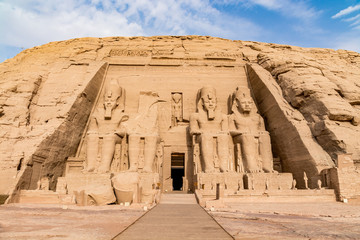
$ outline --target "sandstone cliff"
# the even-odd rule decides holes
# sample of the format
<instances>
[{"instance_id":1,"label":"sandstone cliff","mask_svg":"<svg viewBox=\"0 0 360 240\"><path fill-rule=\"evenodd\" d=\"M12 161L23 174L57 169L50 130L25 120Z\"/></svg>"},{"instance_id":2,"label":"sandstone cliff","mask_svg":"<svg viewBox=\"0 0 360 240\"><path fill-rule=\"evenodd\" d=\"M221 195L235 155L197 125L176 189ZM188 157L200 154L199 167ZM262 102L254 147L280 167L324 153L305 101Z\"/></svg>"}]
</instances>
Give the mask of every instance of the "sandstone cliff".
<instances>
[{"instance_id":1,"label":"sandstone cliff","mask_svg":"<svg viewBox=\"0 0 360 240\"><path fill-rule=\"evenodd\" d=\"M239 59L246 64L251 85L261 114L265 117L268 130L271 134L275 155L281 158L284 171L291 171L299 180L303 171L309 171L314 177L322 170L333 166L338 153L353 153L354 163L360 163L360 54L346 50L315 49L256 42L237 41L208 37L194 36L176 37L166 36L164 37L135 37L85 38L51 43L25 50L15 57L0 64L0 194L7 194L15 188L36 188L27 180L39 178L30 169L41 168L40 175L48 175L51 179L50 187L54 189L57 177L62 176L65 159L75 153L97 94L95 89L99 88L108 60L126 56L130 62L141 61L137 57L156 59L166 58L181 62L185 59Z\"/></svg>"}]
</instances>

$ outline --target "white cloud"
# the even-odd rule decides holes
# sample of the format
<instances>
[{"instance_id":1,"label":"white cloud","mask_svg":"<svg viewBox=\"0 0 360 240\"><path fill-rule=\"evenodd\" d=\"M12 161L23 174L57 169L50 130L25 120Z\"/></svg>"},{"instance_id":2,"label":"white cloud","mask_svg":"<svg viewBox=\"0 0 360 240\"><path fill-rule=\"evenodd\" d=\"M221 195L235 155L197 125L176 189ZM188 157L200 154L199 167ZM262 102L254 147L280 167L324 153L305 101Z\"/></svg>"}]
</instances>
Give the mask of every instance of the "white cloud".
<instances>
[{"instance_id":1,"label":"white cloud","mask_svg":"<svg viewBox=\"0 0 360 240\"><path fill-rule=\"evenodd\" d=\"M242 0L249 2L247 3L258 5L263 7L271 11L277 12L289 19L293 19L294 20L291 25L292 30L296 32L297 34L305 36L309 34L323 34L324 30L319 27L316 23L316 19L322 14L322 11L316 10L315 8L308 4L308 1L300 0Z\"/></svg>"},{"instance_id":2,"label":"white cloud","mask_svg":"<svg viewBox=\"0 0 360 240\"><path fill-rule=\"evenodd\" d=\"M349 22L354 21L360 19L360 14L357 14L356 16L349 18L343 20Z\"/></svg>"},{"instance_id":3,"label":"white cloud","mask_svg":"<svg viewBox=\"0 0 360 240\"><path fill-rule=\"evenodd\" d=\"M185 35L190 34L209 35L235 39L250 39L261 34L263 30L258 26L250 21L239 17L230 17L216 9L208 0L159 0L155 1L141 0L53 0L49 1L35 0L2 0L0 4L0 23L2 36L0 40L0 44L27 48L53 41L82 37L128 36L151 35Z\"/></svg>"},{"instance_id":4,"label":"white cloud","mask_svg":"<svg viewBox=\"0 0 360 240\"><path fill-rule=\"evenodd\" d=\"M332 16L333 19L341 17L349 14L358 10L360 10L360 4L358 4L354 6L351 6L338 12L338 13Z\"/></svg>"},{"instance_id":5,"label":"white cloud","mask_svg":"<svg viewBox=\"0 0 360 240\"><path fill-rule=\"evenodd\" d=\"M138 24L133 22L129 22L123 15L115 11L111 10L107 12L98 10L93 6L88 6L84 5L76 6L70 1L56 1L46 1L39 6L38 1L32 1L34 5L11 5L7 3L0 3L0 19L3 23L3 33L0 43L15 46L28 47L52 41L68 39L69 38L89 36L98 36L100 37L112 35L139 35L143 34L143 28Z\"/></svg>"},{"instance_id":6,"label":"white cloud","mask_svg":"<svg viewBox=\"0 0 360 240\"><path fill-rule=\"evenodd\" d=\"M281 9L284 1L280 0L247 0L250 2L254 4L260 5L271 10Z\"/></svg>"},{"instance_id":7,"label":"white cloud","mask_svg":"<svg viewBox=\"0 0 360 240\"><path fill-rule=\"evenodd\" d=\"M350 24L350 26L355 27L353 28L358 29L360 26L360 19L357 20Z\"/></svg>"},{"instance_id":8,"label":"white cloud","mask_svg":"<svg viewBox=\"0 0 360 240\"><path fill-rule=\"evenodd\" d=\"M228 5L241 4L247 7L260 6L272 11L280 12L283 15L290 18L296 18L307 22L317 17L321 12L310 6L309 7L308 1L302 0L214 0L214 3L221 5Z\"/></svg>"},{"instance_id":9,"label":"white cloud","mask_svg":"<svg viewBox=\"0 0 360 240\"><path fill-rule=\"evenodd\" d=\"M342 10L335 15L331 17L333 18L333 19L342 17L349 14L354 12L360 10L360 4L359 4L355 6L351 6L343 10ZM348 22L353 22L348 25L354 29L360 29L360 14L356 14L358 15L352 17L343 19L343 21Z\"/></svg>"}]
</instances>

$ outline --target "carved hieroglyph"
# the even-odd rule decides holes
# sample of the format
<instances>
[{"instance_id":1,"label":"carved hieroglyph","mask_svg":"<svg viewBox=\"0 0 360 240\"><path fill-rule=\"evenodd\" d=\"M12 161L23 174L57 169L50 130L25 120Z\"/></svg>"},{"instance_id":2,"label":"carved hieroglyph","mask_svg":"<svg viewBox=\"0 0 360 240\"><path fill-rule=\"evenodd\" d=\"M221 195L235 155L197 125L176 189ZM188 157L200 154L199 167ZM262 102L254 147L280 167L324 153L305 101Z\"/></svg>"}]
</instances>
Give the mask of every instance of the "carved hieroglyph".
<instances>
[{"instance_id":1,"label":"carved hieroglyph","mask_svg":"<svg viewBox=\"0 0 360 240\"><path fill-rule=\"evenodd\" d=\"M98 172L108 172L110 169L110 165L114 155L116 143L120 143L121 139L124 135L126 131L121 127L121 122L126 121L129 117L122 112L124 112L125 90L119 86L116 80L112 80L105 89L103 108L96 108L90 123L88 133L87 131L86 171L91 172L95 170L99 151L99 138L103 139L101 151L100 164L98 168Z\"/></svg>"},{"instance_id":2,"label":"carved hieroglyph","mask_svg":"<svg viewBox=\"0 0 360 240\"><path fill-rule=\"evenodd\" d=\"M242 172L273 172L273 164L270 139L270 134L265 130L264 119L257 113L255 105L248 88L238 87L233 94L232 113L229 118L230 133L232 136L236 147L237 165L237 171Z\"/></svg>"},{"instance_id":3,"label":"carved hieroglyph","mask_svg":"<svg viewBox=\"0 0 360 240\"><path fill-rule=\"evenodd\" d=\"M198 91L197 102L197 112L192 114L190 117L190 133L193 137L195 144L200 143L200 150L202 162L204 166L204 170L206 173L210 173L218 171L225 172L229 171L229 159L228 138L229 134L228 129L228 123L227 116L221 112L217 106L216 90L210 86L206 86ZM198 166L194 168L201 167Z\"/></svg>"}]
</instances>

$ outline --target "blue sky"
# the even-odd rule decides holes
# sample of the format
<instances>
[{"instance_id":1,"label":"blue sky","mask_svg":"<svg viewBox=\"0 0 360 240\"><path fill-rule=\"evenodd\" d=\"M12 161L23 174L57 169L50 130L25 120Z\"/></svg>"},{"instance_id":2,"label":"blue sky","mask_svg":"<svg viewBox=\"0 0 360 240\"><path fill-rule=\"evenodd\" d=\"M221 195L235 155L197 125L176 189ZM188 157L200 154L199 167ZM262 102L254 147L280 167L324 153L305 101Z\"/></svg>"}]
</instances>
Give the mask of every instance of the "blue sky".
<instances>
[{"instance_id":1,"label":"blue sky","mask_svg":"<svg viewBox=\"0 0 360 240\"><path fill-rule=\"evenodd\" d=\"M0 0L0 62L12 57L24 49L44 44L53 41L57 41L80 37L137 36L170 35L207 35L235 40L243 40L267 42L294 45L304 47L315 47L352 50L360 53L360 0L193 0L48 0Z\"/></svg>"}]
</instances>

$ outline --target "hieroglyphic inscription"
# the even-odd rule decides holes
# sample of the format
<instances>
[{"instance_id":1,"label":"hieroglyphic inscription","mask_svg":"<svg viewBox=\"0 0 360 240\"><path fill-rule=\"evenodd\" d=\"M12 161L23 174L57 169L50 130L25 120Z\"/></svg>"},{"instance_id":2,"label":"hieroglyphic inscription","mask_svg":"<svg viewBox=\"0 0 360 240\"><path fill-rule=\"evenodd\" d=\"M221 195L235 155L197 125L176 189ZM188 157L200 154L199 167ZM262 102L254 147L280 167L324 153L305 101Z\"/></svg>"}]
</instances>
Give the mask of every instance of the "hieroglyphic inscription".
<instances>
[{"instance_id":1,"label":"hieroglyphic inscription","mask_svg":"<svg viewBox=\"0 0 360 240\"><path fill-rule=\"evenodd\" d=\"M149 56L149 53L151 53L147 50L138 50L120 49L112 49L109 53L109 54L111 57L116 56L136 56L145 57Z\"/></svg>"},{"instance_id":2,"label":"hieroglyphic inscription","mask_svg":"<svg viewBox=\"0 0 360 240\"><path fill-rule=\"evenodd\" d=\"M152 56L166 56L173 55L173 51L171 50L153 50L152 52Z\"/></svg>"},{"instance_id":3,"label":"hieroglyphic inscription","mask_svg":"<svg viewBox=\"0 0 360 240\"><path fill-rule=\"evenodd\" d=\"M243 56L243 54L241 53L234 53L218 52L209 52L211 53L206 53L205 56L207 58L215 58L213 57L218 58L242 58Z\"/></svg>"}]
</instances>

